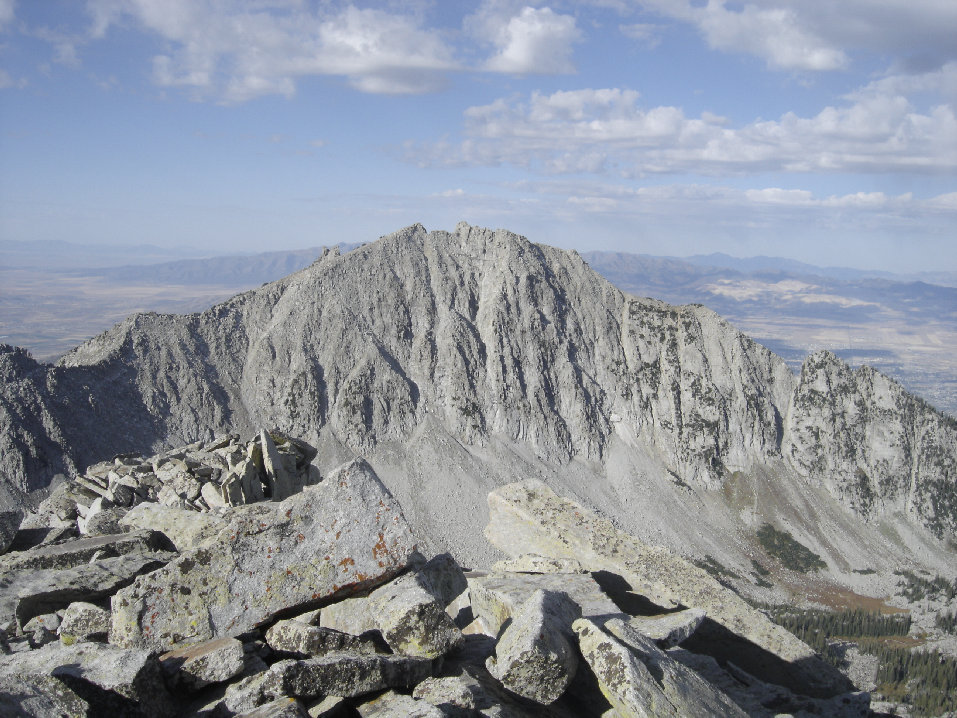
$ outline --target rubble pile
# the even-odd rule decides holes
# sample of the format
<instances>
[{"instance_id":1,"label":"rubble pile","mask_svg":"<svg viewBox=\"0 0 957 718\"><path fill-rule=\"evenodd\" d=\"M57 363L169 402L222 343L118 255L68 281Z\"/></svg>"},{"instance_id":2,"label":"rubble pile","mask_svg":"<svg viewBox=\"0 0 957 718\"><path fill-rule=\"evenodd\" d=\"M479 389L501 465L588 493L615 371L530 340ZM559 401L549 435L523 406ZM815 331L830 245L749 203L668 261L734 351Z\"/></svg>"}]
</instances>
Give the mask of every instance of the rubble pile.
<instances>
[{"instance_id":1,"label":"rubble pile","mask_svg":"<svg viewBox=\"0 0 957 718\"><path fill-rule=\"evenodd\" d=\"M868 715L870 700L794 638L782 637L765 618L703 572L673 556L642 545L576 503L559 498L541 482L514 483L491 492L487 538L512 556L487 571L464 570L449 554L422 557L400 507L365 461L356 458L319 480L308 445L272 431L244 444L234 436L145 459L120 456L59 487L38 511L22 520L0 562L0 706L2 715L275 717L318 716L681 716Z\"/></svg>"}]
</instances>

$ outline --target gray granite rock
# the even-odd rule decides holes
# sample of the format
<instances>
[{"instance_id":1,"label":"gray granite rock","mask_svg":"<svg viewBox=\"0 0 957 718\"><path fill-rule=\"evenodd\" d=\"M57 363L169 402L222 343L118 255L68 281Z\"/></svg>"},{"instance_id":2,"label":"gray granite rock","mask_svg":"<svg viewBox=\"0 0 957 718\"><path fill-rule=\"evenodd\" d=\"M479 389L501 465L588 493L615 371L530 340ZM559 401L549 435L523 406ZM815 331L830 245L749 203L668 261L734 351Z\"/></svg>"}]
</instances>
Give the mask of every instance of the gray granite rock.
<instances>
[{"instance_id":1,"label":"gray granite rock","mask_svg":"<svg viewBox=\"0 0 957 718\"><path fill-rule=\"evenodd\" d=\"M357 710L362 718L446 718L446 714L438 708L427 702L390 690L371 700L358 705Z\"/></svg>"},{"instance_id":2,"label":"gray granite rock","mask_svg":"<svg viewBox=\"0 0 957 718\"><path fill-rule=\"evenodd\" d=\"M296 619L278 621L266 633L266 643L278 654L287 658L304 658L345 651L355 653L376 653L376 647L373 641L329 628L310 625Z\"/></svg>"},{"instance_id":3,"label":"gray granite rock","mask_svg":"<svg viewBox=\"0 0 957 718\"><path fill-rule=\"evenodd\" d=\"M273 700L249 711L237 714L235 718L310 718L309 714L301 702L294 698L282 697Z\"/></svg>"},{"instance_id":4,"label":"gray granite rock","mask_svg":"<svg viewBox=\"0 0 957 718\"><path fill-rule=\"evenodd\" d=\"M159 660L165 674L171 677L174 683L184 686L191 690L197 690L210 684L226 681L240 674L245 668L243 643L234 638L219 638L173 650L160 656Z\"/></svg>"},{"instance_id":5,"label":"gray granite rock","mask_svg":"<svg viewBox=\"0 0 957 718\"><path fill-rule=\"evenodd\" d=\"M502 626L508 622L519 608L538 589L565 593L581 610L581 615L595 618L625 615L601 588L590 574L534 574L499 572L488 573L474 572L468 576L472 609L475 615L483 624L488 635L497 636Z\"/></svg>"},{"instance_id":6,"label":"gray granite rock","mask_svg":"<svg viewBox=\"0 0 957 718\"><path fill-rule=\"evenodd\" d=\"M542 574L582 574L588 572L578 560L567 558L559 558L530 554L523 554L516 557L499 561L492 565L492 570L496 572L512 572Z\"/></svg>"},{"instance_id":7,"label":"gray granite rock","mask_svg":"<svg viewBox=\"0 0 957 718\"><path fill-rule=\"evenodd\" d=\"M5 573L18 570L59 569L71 568L89 563L93 557L107 558L134 553L149 553L167 548L168 544L159 533L146 529L126 533L82 538L51 545L42 545L0 557L0 572Z\"/></svg>"},{"instance_id":8,"label":"gray granite rock","mask_svg":"<svg viewBox=\"0 0 957 718\"><path fill-rule=\"evenodd\" d=\"M57 630L61 623L60 617L54 612L35 616L28 621L23 627L22 632L29 637L31 646L38 647L57 640Z\"/></svg>"},{"instance_id":9,"label":"gray granite rock","mask_svg":"<svg viewBox=\"0 0 957 718\"><path fill-rule=\"evenodd\" d=\"M410 689L433 673L433 662L423 657L395 655L365 655L345 653L338 653L302 660L284 660L272 665L263 680L263 688L267 694L277 696L314 697L322 695L353 697L389 688Z\"/></svg>"},{"instance_id":10,"label":"gray granite rock","mask_svg":"<svg viewBox=\"0 0 957 718\"><path fill-rule=\"evenodd\" d=\"M672 613L649 616L635 616L629 619L628 623L641 634L655 641L663 648L668 648L678 645L691 636L707 615L703 609L692 608Z\"/></svg>"},{"instance_id":11,"label":"gray granite rock","mask_svg":"<svg viewBox=\"0 0 957 718\"><path fill-rule=\"evenodd\" d=\"M170 718L177 712L175 702L165 687L161 670L154 656L146 650L124 650L98 643L79 643L68 647L54 642L36 650L0 657L0 676L7 677L18 674L37 676L54 676L76 690L82 691L83 699L89 703L94 715L110 715L121 706L132 713L134 706L147 718Z\"/></svg>"},{"instance_id":12,"label":"gray granite rock","mask_svg":"<svg viewBox=\"0 0 957 718\"><path fill-rule=\"evenodd\" d=\"M216 536L226 524L225 520L221 517L210 514L202 514L187 509L171 507L156 503L144 502L131 509L119 522L121 527L132 529L149 529L162 533L175 547L178 552L200 547L215 540Z\"/></svg>"},{"instance_id":13,"label":"gray granite rock","mask_svg":"<svg viewBox=\"0 0 957 718\"><path fill-rule=\"evenodd\" d=\"M87 602L74 602L69 604L63 612L62 619L58 630L61 642L66 645L70 645L75 642L96 641L106 641L111 622L110 611Z\"/></svg>"},{"instance_id":14,"label":"gray granite rock","mask_svg":"<svg viewBox=\"0 0 957 718\"><path fill-rule=\"evenodd\" d=\"M553 703L562 695L572 680L578 667L578 658L571 625L581 615L581 610L565 593L537 590L515 611L511 621L499 637L493 658L488 659L487 666L490 673L512 692L543 705Z\"/></svg>"},{"instance_id":15,"label":"gray granite rock","mask_svg":"<svg viewBox=\"0 0 957 718\"><path fill-rule=\"evenodd\" d=\"M60 680L51 676L14 674L0 675L0 715L11 718L50 718L54 716L62 716L70 718L92 716L90 705Z\"/></svg>"},{"instance_id":16,"label":"gray granite rock","mask_svg":"<svg viewBox=\"0 0 957 718\"><path fill-rule=\"evenodd\" d=\"M734 702L695 673L672 659L650 640L637 633L622 619L610 619L605 625L615 627L616 633L627 637L627 644L606 632L593 619L582 618L572 624L578 636L581 653L590 666L600 685L602 692L620 716L654 716L680 718L711 718L715 716L746 718L746 713Z\"/></svg>"},{"instance_id":17,"label":"gray granite rock","mask_svg":"<svg viewBox=\"0 0 957 718\"><path fill-rule=\"evenodd\" d=\"M112 594L122 587L131 584L136 576L159 568L172 558L172 554L156 552L152 553L138 553L103 559L91 564L84 564L64 569L19 570L0 575L0 627L16 626L21 627L34 616L67 607L73 601L94 601Z\"/></svg>"},{"instance_id":18,"label":"gray granite rock","mask_svg":"<svg viewBox=\"0 0 957 718\"><path fill-rule=\"evenodd\" d=\"M517 556L530 551L543 555L576 559L592 571L604 571L621 577L633 590L661 607L672 608L682 605L705 610L709 618L723 629L743 637L778 661L775 671L777 679L799 687L809 695L830 696L850 690L851 686L846 677L818 657L812 649L702 570L664 548L649 545L619 530L608 520L572 501L561 497L541 481L530 480L501 486L488 494L490 520L485 533L491 543L507 553Z\"/></svg>"},{"instance_id":19,"label":"gray granite rock","mask_svg":"<svg viewBox=\"0 0 957 718\"><path fill-rule=\"evenodd\" d=\"M406 566L415 548L414 539L398 505L365 462L357 459L337 469L323 482L276 504L260 504L235 513L213 543L186 553L165 568L140 578L131 586L118 592L112 599L113 623L110 639L118 645L169 648L181 642L194 642L225 635L238 635L277 614L370 588L392 577Z\"/></svg>"},{"instance_id":20,"label":"gray granite rock","mask_svg":"<svg viewBox=\"0 0 957 718\"><path fill-rule=\"evenodd\" d=\"M433 594L430 580L411 572L380 587L367 596L349 599L322 609L319 625L356 635L377 629L394 652L437 659L463 642L462 633L446 611L444 603Z\"/></svg>"}]
</instances>

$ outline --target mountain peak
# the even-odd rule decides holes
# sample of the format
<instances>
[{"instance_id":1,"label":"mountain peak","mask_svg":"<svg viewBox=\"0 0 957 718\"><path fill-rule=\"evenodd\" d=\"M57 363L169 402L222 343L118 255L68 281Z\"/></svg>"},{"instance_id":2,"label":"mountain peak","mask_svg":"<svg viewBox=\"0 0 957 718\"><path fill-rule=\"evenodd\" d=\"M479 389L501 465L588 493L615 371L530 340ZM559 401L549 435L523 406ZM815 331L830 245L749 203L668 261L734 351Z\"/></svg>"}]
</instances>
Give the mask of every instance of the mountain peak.
<instances>
[{"instance_id":1,"label":"mountain peak","mask_svg":"<svg viewBox=\"0 0 957 718\"><path fill-rule=\"evenodd\" d=\"M403 503L420 533L478 565L488 557L482 537L484 495L497 484L525 478L544 478L598 507L647 539L687 551L722 555L727 562L748 567L743 527L779 519L839 570L842 561L892 563L909 555L907 549L883 546L866 522L904 522L928 544L957 532L957 502L951 502L957 431L890 380L852 372L833 354L814 354L796 378L783 361L701 306L678 307L622 293L597 274L575 253L533 243L515 233L460 224L452 232L427 230L418 223L345 254L327 253L308 268L194 315L137 315L64 356L59 366L32 373L30 381L3 387L5 432L24 434L4 452L4 479L25 491L121 450L145 451L269 425L320 447L320 466L366 455ZM861 523L838 548L829 540L829 526L844 525L848 516ZM812 502L800 516L780 497L790 495ZM928 548L924 558L933 565L937 549ZM766 493L772 476L779 495Z\"/></svg>"}]
</instances>

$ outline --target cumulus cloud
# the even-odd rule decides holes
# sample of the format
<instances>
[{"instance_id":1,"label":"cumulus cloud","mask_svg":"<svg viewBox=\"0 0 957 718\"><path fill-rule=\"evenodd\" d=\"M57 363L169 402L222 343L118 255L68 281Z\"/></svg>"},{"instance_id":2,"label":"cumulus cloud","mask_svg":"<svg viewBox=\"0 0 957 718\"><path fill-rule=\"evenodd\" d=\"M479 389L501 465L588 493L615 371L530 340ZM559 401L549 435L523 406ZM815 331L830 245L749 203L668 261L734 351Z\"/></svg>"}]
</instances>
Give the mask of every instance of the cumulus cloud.
<instances>
[{"instance_id":1,"label":"cumulus cloud","mask_svg":"<svg viewBox=\"0 0 957 718\"><path fill-rule=\"evenodd\" d=\"M122 4L112 0L89 0L93 36L103 36L113 24L129 21L162 37L168 44L168 50L153 59L153 78L159 85L192 88L201 95L217 95L229 101L242 101L266 94L293 95L297 80L306 75L345 76L354 87L367 93L410 94L432 91L443 84L443 73L458 67L452 53L438 32L424 28L418 16L349 5L331 9L323 4L314 10L298 2L219 2L215 0L134 0Z\"/></svg>"},{"instance_id":2,"label":"cumulus cloud","mask_svg":"<svg viewBox=\"0 0 957 718\"><path fill-rule=\"evenodd\" d=\"M574 72L574 66L571 57L573 44L581 38L573 17L556 13L548 7L538 8L525 6L516 14L499 20L497 24L490 19L486 21L491 40L498 50L488 61L485 66L489 71L517 74L556 74Z\"/></svg>"},{"instance_id":3,"label":"cumulus cloud","mask_svg":"<svg viewBox=\"0 0 957 718\"><path fill-rule=\"evenodd\" d=\"M527 98L514 96L467 109L464 114L466 139L457 146L417 146L408 148L418 163L491 165L510 164L538 169L546 173L612 173L630 177L659 173L732 174L759 171L814 172L919 172L957 169L957 119L953 107L943 104L921 113L904 95L858 94L841 106L829 106L806 118L790 112L775 120L759 120L735 129L723 118L707 113L690 118L680 108L668 106L642 107L637 91L614 88L562 91L549 94L534 92Z\"/></svg>"}]
</instances>

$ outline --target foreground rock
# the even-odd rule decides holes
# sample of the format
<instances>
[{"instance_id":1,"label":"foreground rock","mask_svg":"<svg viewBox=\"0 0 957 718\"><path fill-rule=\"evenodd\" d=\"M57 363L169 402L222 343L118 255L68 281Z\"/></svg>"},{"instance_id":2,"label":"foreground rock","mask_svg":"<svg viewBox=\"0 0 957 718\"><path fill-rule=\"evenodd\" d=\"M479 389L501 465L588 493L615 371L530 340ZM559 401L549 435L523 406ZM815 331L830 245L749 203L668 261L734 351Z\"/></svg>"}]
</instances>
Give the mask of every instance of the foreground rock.
<instances>
[{"instance_id":1,"label":"foreground rock","mask_svg":"<svg viewBox=\"0 0 957 718\"><path fill-rule=\"evenodd\" d=\"M379 631L390 647L396 652L428 658L438 658L462 643L463 635L445 609L451 598L443 594L441 577L444 571L427 566L421 571L406 575L374 591L367 597L350 599L324 609L320 617L320 626L358 635L373 630ZM463 582L462 570L455 567Z\"/></svg>"},{"instance_id":2,"label":"foreground rock","mask_svg":"<svg viewBox=\"0 0 957 718\"><path fill-rule=\"evenodd\" d=\"M490 673L512 692L544 705L552 703L562 695L574 677L578 667L577 649L569 639L570 627L582 611L566 594L541 590L535 592L519 609L497 642L495 658L490 658L487 664Z\"/></svg>"},{"instance_id":3,"label":"foreground rock","mask_svg":"<svg viewBox=\"0 0 957 718\"><path fill-rule=\"evenodd\" d=\"M163 569L143 577L114 596L111 641L119 646L167 649L179 644L244 633L280 612L360 591L384 582L406 567L416 545L400 508L365 461L355 460L332 473L325 481L277 504L265 504L237 513L209 546L189 551Z\"/></svg>"},{"instance_id":4,"label":"foreground rock","mask_svg":"<svg viewBox=\"0 0 957 718\"><path fill-rule=\"evenodd\" d=\"M558 496L541 481L530 480L500 487L489 494L490 521L485 533L490 542L507 553L517 556L517 550L561 558L576 559L593 571L605 571L621 577L637 592L661 607L672 608L681 605L704 610L710 620L702 630L711 631L716 641L737 637L736 659L755 672L773 676L775 682L791 686L808 695L829 696L849 691L853 688L842 674L818 658L811 648L748 604L705 572L663 548L650 546L618 530L607 520L571 501Z\"/></svg>"},{"instance_id":5,"label":"foreground rock","mask_svg":"<svg viewBox=\"0 0 957 718\"><path fill-rule=\"evenodd\" d=\"M129 651L95 643L84 643L67 647L56 642L39 649L8 656L0 656L0 676L6 677L21 674L31 676L53 676L81 695L90 705L94 715L107 715L119 709L120 714L130 714L134 707L148 718L166 718L175 714L175 702L166 688L158 661L148 650Z\"/></svg>"},{"instance_id":6,"label":"foreground rock","mask_svg":"<svg viewBox=\"0 0 957 718\"><path fill-rule=\"evenodd\" d=\"M64 491L48 507L64 525L40 530L40 543L16 540L10 553L0 558L0 605L8 612L7 632L0 633L0 694L3 715L259 717L428 716L591 718L617 716L772 716L778 713L863 717L868 709L868 694L846 694L824 699L803 694L737 666L738 656L715 658L754 644L707 617L701 608L647 617L652 597L630 590L635 585L586 552L581 561L539 553L503 563L493 573L464 572L447 553L428 560L419 555L399 507L364 461L355 460L330 473L325 481L277 501L221 507L210 513L144 501L123 512L131 534L77 538L81 501L104 504L78 490ZM621 549L638 545L631 537L612 535L579 506L578 538L559 520L550 530L587 545ZM290 492L297 465L269 442L273 435L258 440L271 455L263 494ZM734 595L721 588L709 610L733 605ZM114 486L114 500L126 494Z\"/></svg>"},{"instance_id":7,"label":"foreground rock","mask_svg":"<svg viewBox=\"0 0 957 718\"><path fill-rule=\"evenodd\" d=\"M92 601L109 596L119 589L132 583L136 576L149 572L163 565L174 556L169 553L152 552L143 554L135 553L101 560L64 569L20 570L0 575L0 627L6 629L21 628L33 617L54 610L65 608L71 603L77 601Z\"/></svg>"},{"instance_id":8,"label":"foreground rock","mask_svg":"<svg viewBox=\"0 0 957 718\"><path fill-rule=\"evenodd\" d=\"M628 625L620 620L615 624L620 635L625 635L627 640L621 641L610 635L590 619L579 619L574 624L582 654L596 675L603 693L621 716L654 716L680 718L709 718L717 715L732 718L746 718L747 714L725 695L692 671L670 658L651 641L628 629Z\"/></svg>"}]
</instances>

